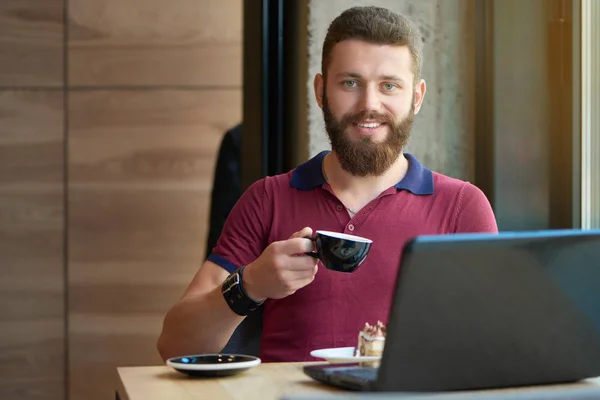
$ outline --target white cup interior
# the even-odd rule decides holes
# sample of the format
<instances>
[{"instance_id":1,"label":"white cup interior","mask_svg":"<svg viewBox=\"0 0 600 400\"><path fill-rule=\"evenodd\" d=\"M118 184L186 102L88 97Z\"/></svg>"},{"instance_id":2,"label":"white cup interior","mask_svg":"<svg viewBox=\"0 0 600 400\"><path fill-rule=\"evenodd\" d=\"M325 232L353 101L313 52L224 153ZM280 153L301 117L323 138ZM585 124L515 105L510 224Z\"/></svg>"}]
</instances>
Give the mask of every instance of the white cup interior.
<instances>
[{"instance_id":1,"label":"white cup interior","mask_svg":"<svg viewBox=\"0 0 600 400\"><path fill-rule=\"evenodd\" d=\"M321 230L317 230L316 233L318 233L327 236L338 238L340 239L351 240L358 242L365 243L372 243L372 240L362 237L347 234L343 233L328 231Z\"/></svg>"}]
</instances>

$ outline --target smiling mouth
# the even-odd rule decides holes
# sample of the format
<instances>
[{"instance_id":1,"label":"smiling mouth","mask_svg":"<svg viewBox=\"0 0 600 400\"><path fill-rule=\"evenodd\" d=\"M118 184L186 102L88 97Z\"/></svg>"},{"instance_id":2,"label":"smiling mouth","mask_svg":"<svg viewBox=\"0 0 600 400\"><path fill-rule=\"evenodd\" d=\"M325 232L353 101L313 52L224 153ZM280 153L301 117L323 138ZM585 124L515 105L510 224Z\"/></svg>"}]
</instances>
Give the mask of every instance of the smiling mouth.
<instances>
[{"instance_id":1,"label":"smiling mouth","mask_svg":"<svg viewBox=\"0 0 600 400\"><path fill-rule=\"evenodd\" d=\"M384 124L380 122L372 122L368 123L357 123L356 125L361 128L365 128L372 129L380 127L380 126Z\"/></svg>"}]
</instances>

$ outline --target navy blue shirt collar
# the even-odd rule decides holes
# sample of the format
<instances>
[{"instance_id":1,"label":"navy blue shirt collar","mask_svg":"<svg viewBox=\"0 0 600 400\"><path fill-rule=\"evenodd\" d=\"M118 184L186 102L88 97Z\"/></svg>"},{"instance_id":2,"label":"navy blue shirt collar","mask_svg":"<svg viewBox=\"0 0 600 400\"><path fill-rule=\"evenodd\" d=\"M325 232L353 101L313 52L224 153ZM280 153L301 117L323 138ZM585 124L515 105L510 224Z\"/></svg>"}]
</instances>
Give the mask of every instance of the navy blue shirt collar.
<instances>
[{"instance_id":1,"label":"navy blue shirt collar","mask_svg":"<svg viewBox=\"0 0 600 400\"><path fill-rule=\"evenodd\" d=\"M421 165L421 164L415 157L408 153L404 153L405 158L409 161L409 165L407 173L401 181L394 185L397 190L406 190L416 195L430 195L434 193L433 175L431 171ZM297 166L293 172L290 184L291 186L300 190L311 190L326 183L321 167L324 158L330 151L324 150L309 160Z\"/></svg>"}]
</instances>

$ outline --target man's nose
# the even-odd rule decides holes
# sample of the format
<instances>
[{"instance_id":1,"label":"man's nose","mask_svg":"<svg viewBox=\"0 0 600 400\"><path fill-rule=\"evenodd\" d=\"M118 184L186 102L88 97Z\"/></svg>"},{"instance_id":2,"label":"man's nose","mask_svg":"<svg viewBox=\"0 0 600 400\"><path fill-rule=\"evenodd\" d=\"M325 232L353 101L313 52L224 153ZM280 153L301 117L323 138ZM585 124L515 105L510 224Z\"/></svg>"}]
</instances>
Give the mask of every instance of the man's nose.
<instances>
[{"instance_id":1,"label":"man's nose","mask_svg":"<svg viewBox=\"0 0 600 400\"><path fill-rule=\"evenodd\" d=\"M379 111L381 105L380 94L375 87L368 86L363 90L362 95L360 101L360 106L361 110L368 111Z\"/></svg>"}]
</instances>

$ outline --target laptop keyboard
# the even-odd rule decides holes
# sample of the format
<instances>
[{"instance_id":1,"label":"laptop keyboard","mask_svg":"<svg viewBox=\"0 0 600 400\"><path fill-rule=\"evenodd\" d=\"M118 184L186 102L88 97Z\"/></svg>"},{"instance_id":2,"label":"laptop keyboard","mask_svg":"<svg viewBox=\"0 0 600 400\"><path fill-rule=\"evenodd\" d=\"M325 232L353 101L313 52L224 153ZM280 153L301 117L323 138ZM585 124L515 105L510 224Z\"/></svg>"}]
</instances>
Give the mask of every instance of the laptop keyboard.
<instances>
[{"instance_id":1,"label":"laptop keyboard","mask_svg":"<svg viewBox=\"0 0 600 400\"><path fill-rule=\"evenodd\" d=\"M377 376L378 368L363 368L351 367L349 368L345 368L333 369L335 370L330 372L340 373L347 376L351 376L358 379L366 381L375 381Z\"/></svg>"}]
</instances>

